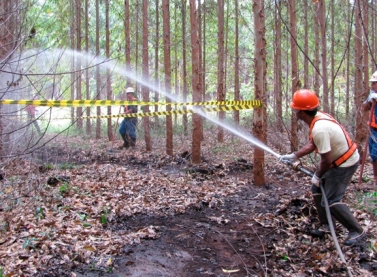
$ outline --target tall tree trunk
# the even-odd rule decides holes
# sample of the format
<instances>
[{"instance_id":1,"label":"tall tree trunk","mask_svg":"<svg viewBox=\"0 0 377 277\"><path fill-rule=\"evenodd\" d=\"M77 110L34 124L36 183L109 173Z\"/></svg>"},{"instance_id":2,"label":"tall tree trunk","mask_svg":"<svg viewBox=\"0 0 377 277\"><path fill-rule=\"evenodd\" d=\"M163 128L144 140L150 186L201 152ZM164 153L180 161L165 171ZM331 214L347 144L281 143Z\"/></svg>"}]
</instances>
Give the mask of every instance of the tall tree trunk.
<instances>
[{"instance_id":1,"label":"tall tree trunk","mask_svg":"<svg viewBox=\"0 0 377 277\"><path fill-rule=\"evenodd\" d=\"M170 46L170 21L169 0L162 0L163 25L163 29L164 37L163 36L164 44L164 60L165 82L165 91L171 94L171 69ZM167 114L166 119L166 153L169 155L173 155L173 135L172 116ZM171 105L168 104L166 110L171 112ZM166 103L171 103L171 99L166 98Z\"/></svg>"},{"instance_id":2,"label":"tall tree trunk","mask_svg":"<svg viewBox=\"0 0 377 277\"><path fill-rule=\"evenodd\" d=\"M130 21L130 5L129 0L125 0L124 2L125 6L125 15L124 19L125 33L125 45L126 69L127 72L130 72L131 68L131 50ZM131 86L132 86L131 80L127 75L126 87Z\"/></svg>"},{"instance_id":3,"label":"tall tree trunk","mask_svg":"<svg viewBox=\"0 0 377 277\"><path fill-rule=\"evenodd\" d=\"M100 55L100 15L99 11L100 5L100 0L96 0L96 56L99 57ZM100 68L98 65L96 68L96 100L100 100L101 90L101 73ZM101 138L101 117L100 119L101 113L101 107L97 105L96 115L97 113L96 126L96 138L99 139Z\"/></svg>"},{"instance_id":4,"label":"tall tree trunk","mask_svg":"<svg viewBox=\"0 0 377 277\"><path fill-rule=\"evenodd\" d=\"M155 76L154 80L155 87L154 100L157 104L159 100L159 94L158 90L159 86L159 24L159 0L156 0L156 4L155 8L156 10L156 14L155 21L156 19L155 30ZM157 126L159 126L159 118L157 114L154 118L156 127ZM158 113L158 105L154 105L154 111Z\"/></svg>"},{"instance_id":5,"label":"tall tree trunk","mask_svg":"<svg viewBox=\"0 0 377 277\"><path fill-rule=\"evenodd\" d=\"M87 54L89 51L89 0L85 0L85 50ZM90 88L89 62L87 58L86 60L85 67L85 81L86 99L89 100L91 99ZM87 135L91 135L92 130L91 119L89 118L91 115L91 108L87 106L86 111L86 117L87 115L86 124L86 133Z\"/></svg>"},{"instance_id":6,"label":"tall tree trunk","mask_svg":"<svg viewBox=\"0 0 377 277\"><path fill-rule=\"evenodd\" d=\"M358 145L362 145L362 143L366 138L367 134L364 126L366 121L364 117L364 113L362 107L362 101L366 100L365 92L363 88L362 74L363 72L363 53L362 38L361 13L359 0L355 0L355 10L354 8L355 16L354 14L355 22L355 35L354 39L355 45L354 49L355 49L354 59L355 69L354 77L355 85L354 102L356 114L356 135L355 140Z\"/></svg>"},{"instance_id":7,"label":"tall tree trunk","mask_svg":"<svg viewBox=\"0 0 377 277\"><path fill-rule=\"evenodd\" d=\"M149 35L148 28L148 0L143 0L143 80L148 82L149 78L149 64L148 42ZM146 147L146 151L152 151L152 145L150 131L150 124L149 117L143 117L144 133ZM142 88L143 102L149 102L149 89L147 86L143 86ZM145 113L149 112L149 105L145 105L143 112Z\"/></svg>"},{"instance_id":8,"label":"tall tree trunk","mask_svg":"<svg viewBox=\"0 0 377 277\"><path fill-rule=\"evenodd\" d=\"M315 67L314 68L314 82L313 84L314 90L317 94L319 93L320 85L320 45L319 43L315 43L314 56L315 54L314 63ZM315 22L314 27L314 31L315 41L320 41L320 24L319 15L317 11L318 7L315 7L314 16L314 20Z\"/></svg>"},{"instance_id":9,"label":"tall tree trunk","mask_svg":"<svg viewBox=\"0 0 377 277\"><path fill-rule=\"evenodd\" d=\"M281 119L283 118L282 107L283 103L282 102L282 60L281 47L282 43L281 34L281 20L280 16L281 12L281 7L282 5L280 1L277 1L275 8L275 31L276 29L274 48L275 46L274 59L273 57L274 63L274 97L275 101L274 105L274 109L276 112L276 118ZM278 122L277 127L278 131L283 132L283 126L282 122Z\"/></svg>"},{"instance_id":10,"label":"tall tree trunk","mask_svg":"<svg viewBox=\"0 0 377 277\"><path fill-rule=\"evenodd\" d=\"M319 1L317 5L318 5L318 14L320 23L320 27L321 45L322 46L321 50L322 60L321 58L322 68L322 82L323 90L322 101L321 106L324 112L329 113L329 101L328 84L327 61L327 49L326 26L326 10L324 1Z\"/></svg>"},{"instance_id":11,"label":"tall tree trunk","mask_svg":"<svg viewBox=\"0 0 377 277\"><path fill-rule=\"evenodd\" d=\"M239 75L240 67L239 46L239 1L235 0L235 49L234 70L234 79L235 77L234 84L234 100L239 102L240 98L240 80ZM240 122L239 111L235 109L234 114L234 120L238 125Z\"/></svg>"},{"instance_id":12,"label":"tall tree trunk","mask_svg":"<svg viewBox=\"0 0 377 277\"><path fill-rule=\"evenodd\" d=\"M201 4L202 0L198 0L197 3L197 12L198 32L198 38L200 42L199 45L199 77L200 83L204 84L205 76L203 61L203 60L205 56L205 48L201 46L204 45L205 37L202 37L205 33L203 29L202 22L202 9L205 8L205 3L203 0L203 4ZM205 87L201 85L201 97L199 101L203 101L205 98ZM203 135L204 133L203 128L203 124L201 124L201 134L200 136L202 140L204 139ZM206 119L205 118L201 118L202 122ZM205 18L205 11L204 13L204 20Z\"/></svg>"},{"instance_id":13,"label":"tall tree trunk","mask_svg":"<svg viewBox=\"0 0 377 277\"><path fill-rule=\"evenodd\" d=\"M350 42L347 43L346 56L346 94L345 101L346 101L345 105L346 109L346 122L349 122L350 116L350 110L349 106L350 102L350 53L351 51ZM352 16L351 2L347 1L347 34L351 34L349 30L352 30L352 24L350 20ZM348 39L351 40L351 38Z\"/></svg>"},{"instance_id":14,"label":"tall tree trunk","mask_svg":"<svg viewBox=\"0 0 377 277\"><path fill-rule=\"evenodd\" d=\"M75 27L76 29L75 21L76 23L75 14L75 0L70 0L71 19L70 22L70 33L69 31L70 39L70 45L71 49L75 49L76 48L75 41ZM75 55L76 54L72 53L71 58L71 71L70 75L71 79L71 99L75 99L75 92L76 76L75 71L76 73L75 62ZM71 107L71 125L74 125L76 121L75 114L75 107Z\"/></svg>"},{"instance_id":15,"label":"tall tree trunk","mask_svg":"<svg viewBox=\"0 0 377 277\"><path fill-rule=\"evenodd\" d=\"M22 33L17 29L19 26L18 22L18 18L20 18L20 9L15 8L19 5L19 0L1 0L0 3L0 70L0 81L1 87L6 89L2 93L8 92L7 83L9 87L9 85L7 82L8 77L4 77L2 70L7 71L14 72L10 69L10 65L9 61L20 43L20 37ZM4 145L5 137L8 137L10 140L9 136L4 136L4 125L2 113L0 113L0 139L0 159L2 162L6 154L6 150ZM10 76L8 80L18 79L18 76ZM3 104L0 105L0 110L3 111ZM4 123L8 125L8 120ZM4 97L3 93L0 97Z\"/></svg>"},{"instance_id":16,"label":"tall tree trunk","mask_svg":"<svg viewBox=\"0 0 377 277\"><path fill-rule=\"evenodd\" d=\"M182 3L182 19L183 17L182 26L182 64L182 70L183 90L183 102L187 102L187 94L188 90L187 77L187 60L186 62L187 57L186 46L187 48L186 41L186 11L186 0L182 0L181 5ZM187 119L188 121L187 115L185 112L183 115L183 123L184 135L188 137L188 124ZM184 105L183 109L185 110L187 109Z\"/></svg>"},{"instance_id":17,"label":"tall tree trunk","mask_svg":"<svg viewBox=\"0 0 377 277\"><path fill-rule=\"evenodd\" d=\"M192 61L192 82L193 102L200 102L201 96L200 71L200 65L199 54L200 50L198 36L198 25L196 11L196 0L189 0L190 6L190 15L191 37ZM192 161L196 164L201 162L201 149L202 123L201 116L195 112L192 117L193 126L192 139Z\"/></svg>"},{"instance_id":18,"label":"tall tree trunk","mask_svg":"<svg viewBox=\"0 0 377 277\"><path fill-rule=\"evenodd\" d=\"M369 84L369 66L368 68L369 62L369 51L368 46L369 42L368 13L368 2L363 0L362 5L362 19L363 41L363 89L366 96L367 94L368 96L370 87Z\"/></svg>"},{"instance_id":19,"label":"tall tree trunk","mask_svg":"<svg viewBox=\"0 0 377 277\"><path fill-rule=\"evenodd\" d=\"M225 101L224 80L224 60L225 56L224 49L224 0L217 0L218 9L217 13L218 17L218 44L217 59L218 63L217 70L217 101ZM218 126L218 142L222 143L224 140L224 130L222 126ZM220 122L224 121L225 117L225 112L219 112L219 120Z\"/></svg>"},{"instance_id":20,"label":"tall tree trunk","mask_svg":"<svg viewBox=\"0 0 377 277\"><path fill-rule=\"evenodd\" d=\"M297 39L296 22L296 17L295 0L289 0L290 27L291 39L290 43L291 47L291 78L292 96L300 87L300 83L298 73L298 68L297 47L296 43ZM298 147L297 124L297 120L296 116L292 115L291 118L291 151L295 151Z\"/></svg>"},{"instance_id":21,"label":"tall tree trunk","mask_svg":"<svg viewBox=\"0 0 377 277\"><path fill-rule=\"evenodd\" d=\"M303 1L304 9L304 56L304 60L303 65L304 63L304 73L303 71L304 76L303 79L304 79L303 83L303 87L306 88L310 88L309 79L309 59L308 55L309 51L309 47L308 30L309 30L308 25L308 3L307 1Z\"/></svg>"},{"instance_id":22,"label":"tall tree trunk","mask_svg":"<svg viewBox=\"0 0 377 277\"><path fill-rule=\"evenodd\" d=\"M109 15L109 0L105 0L105 41L106 55L107 59L110 59L110 36ZM112 128L112 119L111 117L112 111L112 107L108 105L107 110L107 115L111 116L107 118L107 134L109 141L114 141L114 136ZM112 92L111 79L111 73L109 68L106 68L106 92L107 100L113 100Z\"/></svg>"},{"instance_id":23,"label":"tall tree trunk","mask_svg":"<svg viewBox=\"0 0 377 277\"><path fill-rule=\"evenodd\" d=\"M266 82L266 65L267 67L266 56L265 24L264 5L264 0L254 0L253 6L254 22L254 58L255 56L254 65L254 79L255 99L260 100L265 104ZM256 186L265 186L265 178L264 163L265 165L264 151L259 148L254 148L254 168L253 166L254 181ZM266 107L254 109L253 130L254 135L261 141L266 143Z\"/></svg>"},{"instance_id":24,"label":"tall tree trunk","mask_svg":"<svg viewBox=\"0 0 377 277\"><path fill-rule=\"evenodd\" d=\"M77 60L76 69L77 73L76 80L76 100L82 100L82 78L81 63L82 63L81 59L82 45L81 47L82 42L81 38L82 34L81 27L81 1L76 1L76 40ZM78 117L77 122L77 128L80 130L84 129L83 128L83 118L82 120L83 113L83 108L81 107L77 107L77 111L76 112Z\"/></svg>"},{"instance_id":25,"label":"tall tree trunk","mask_svg":"<svg viewBox=\"0 0 377 277\"><path fill-rule=\"evenodd\" d=\"M330 87L331 85L330 94L330 113L334 115L335 115L335 23L334 25L335 21L334 22L335 16L335 7L334 1L331 1L330 4L331 10L330 14L331 18L331 49L330 51L331 55L331 59L330 63L331 63L330 67L331 75L331 82Z\"/></svg>"}]
</instances>

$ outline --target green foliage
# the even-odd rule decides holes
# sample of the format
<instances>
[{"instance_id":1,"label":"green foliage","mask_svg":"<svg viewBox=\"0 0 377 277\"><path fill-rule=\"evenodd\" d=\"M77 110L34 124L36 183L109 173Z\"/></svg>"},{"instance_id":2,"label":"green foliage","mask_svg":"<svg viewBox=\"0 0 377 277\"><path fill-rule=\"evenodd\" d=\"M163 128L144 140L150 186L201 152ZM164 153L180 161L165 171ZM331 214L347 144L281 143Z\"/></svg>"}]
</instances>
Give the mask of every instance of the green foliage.
<instances>
[{"instance_id":1,"label":"green foliage","mask_svg":"<svg viewBox=\"0 0 377 277\"><path fill-rule=\"evenodd\" d=\"M31 239L25 239L22 246L23 249L33 249L35 248L34 241L37 239L33 238L29 238Z\"/></svg>"},{"instance_id":2,"label":"green foliage","mask_svg":"<svg viewBox=\"0 0 377 277\"><path fill-rule=\"evenodd\" d=\"M76 167L75 164L74 164L67 162L63 162L63 163L59 165L59 169L63 170L67 170L74 169Z\"/></svg>"},{"instance_id":3,"label":"green foliage","mask_svg":"<svg viewBox=\"0 0 377 277\"><path fill-rule=\"evenodd\" d=\"M373 214L377 217L377 191L372 192L364 193L357 195L357 196L359 200L359 209L364 209Z\"/></svg>"},{"instance_id":4,"label":"green foliage","mask_svg":"<svg viewBox=\"0 0 377 277\"><path fill-rule=\"evenodd\" d=\"M59 187L59 191L62 195L67 194L69 193L70 189L70 187L68 183L64 183Z\"/></svg>"},{"instance_id":5,"label":"green foliage","mask_svg":"<svg viewBox=\"0 0 377 277\"><path fill-rule=\"evenodd\" d=\"M46 215L45 216L45 212L43 208L44 207L37 207L35 212L35 216L38 222L39 219L44 219Z\"/></svg>"},{"instance_id":6,"label":"green foliage","mask_svg":"<svg viewBox=\"0 0 377 277\"><path fill-rule=\"evenodd\" d=\"M4 268L0 267L0 277L5 277L4 272L3 274L3 269Z\"/></svg>"}]
</instances>

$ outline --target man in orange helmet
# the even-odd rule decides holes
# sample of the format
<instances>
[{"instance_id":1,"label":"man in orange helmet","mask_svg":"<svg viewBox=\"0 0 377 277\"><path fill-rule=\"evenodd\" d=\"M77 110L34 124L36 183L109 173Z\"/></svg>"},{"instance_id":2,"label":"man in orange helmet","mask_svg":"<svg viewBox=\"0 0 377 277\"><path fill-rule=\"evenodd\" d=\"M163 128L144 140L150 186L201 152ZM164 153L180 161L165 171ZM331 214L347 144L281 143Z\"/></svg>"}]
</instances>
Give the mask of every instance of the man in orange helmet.
<instances>
[{"instance_id":1,"label":"man in orange helmet","mask_svg":"<svg viewBox=\"0 0 377 277\"><path fill-rule=\"evenodd\" d=\"M352 246L359 240L365 236L365 232L359 224L346 204L341 202L351 179L357 169L360 156L357 149L357 145L353 142L344 128L331 116L318 111L319 101L318 97L312 90L302 89L295 92L290 106L298 119L303 121L310 127L309 142L299 150L291 154L281 156L279 160L288 160L293 163L298 159L315 151L319 154L321 158L316 171L311 179L313 199L318 212L318 216L320 223L319 228L312 231L312 235L322 237L329 231L328 223L321 193L320 182L324 188L332 216L350 231L344 243L345 245Z\"/></svg>"},{"instance_id":2,"label":"man in orange helmet","mask_svg":"<svg viewBox=\"0 0 377 277\"><path fill-rule=\"evenodd\" d=\"M367 99L364 103L364 111L368 111L371 110L370 118L368 123L370 131L369 140L368 144L370 157L372 161L373 170L374 178L374 186L377 186L377 110L376 112L377 107L376 103L377 97L377 71L373 73L373 74L370 80L371 84L370 89L370 93ZM370 109L374 106L373 110Z\"/></svg>"}]
</instances>

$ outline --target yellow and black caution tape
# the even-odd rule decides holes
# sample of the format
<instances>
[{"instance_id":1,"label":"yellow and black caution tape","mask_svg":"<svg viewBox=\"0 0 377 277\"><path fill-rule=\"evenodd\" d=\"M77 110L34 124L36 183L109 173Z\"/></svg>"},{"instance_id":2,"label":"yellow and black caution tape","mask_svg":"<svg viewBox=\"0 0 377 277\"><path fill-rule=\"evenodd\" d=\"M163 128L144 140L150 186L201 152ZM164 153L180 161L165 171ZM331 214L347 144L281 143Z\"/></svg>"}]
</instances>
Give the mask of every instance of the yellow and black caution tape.
<instances>
[{"instance_id":1,"label":"yellow and black caution tape","mask_svg":"<svg viewBox=\"0 0 377 277\"><path fill-rule=\"evenodd\" d=\"M145 117L155 116L168 115L176 115L191 114L196 112L197 111L190 109L186 109L188 110L179 110L165 111L153 112L141 113L125 114L107 115L99 116L79 117L83 119L96 118L124 118ZM200 110L207 113L208 112L230 111L241 110L253 109L255 107L251 105L237 105L235 106L223 106L217 107L201 108Z\"/></svg>"},{"instance_id":2,"label":"yellow and black caution tape","mask_svg":"<svg viewBox=\"0 0 377 277\"><path fill-rule=\"evenodd\" d=\"M174 106L228 106L245 105L249 105L255 107L262 107L262 100L251 100L229 101L218 101L196 102L186 102L182 103L174 102L152 102L134 101L112 100L11 100L3 99L5 100L0 100L0 104L11 104L32 105L37 106L60 107L78 107L82 106L86 107L95 106L116 106L131 105L154 106L165 106L169 105Z\"/></svg>"}]
</instances>

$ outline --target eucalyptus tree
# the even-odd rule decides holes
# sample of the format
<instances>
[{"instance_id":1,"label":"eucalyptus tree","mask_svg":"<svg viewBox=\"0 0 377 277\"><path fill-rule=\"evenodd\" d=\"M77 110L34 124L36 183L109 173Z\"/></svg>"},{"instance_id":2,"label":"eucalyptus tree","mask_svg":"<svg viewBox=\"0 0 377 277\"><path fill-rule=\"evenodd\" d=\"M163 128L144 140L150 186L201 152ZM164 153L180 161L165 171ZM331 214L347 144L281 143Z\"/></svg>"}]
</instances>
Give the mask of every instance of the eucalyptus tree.
<instances>
[{"instance_id":1,"label":"eucalyptus tree","mask_svg":"<svg viewBox=\"0 0 377 277\"><path fill-rule=\"evenodd\" d=\"M217 74L217 101L221 102L225 100L225 88L224 81L225 83L224 62L225 55L224 46L224 0L219 0L218 3L217 16L218 14L218 51L217 55L218 59ZM219 125L218 132L218 137L217 135L218 142L222 143L224 140L224 129ZM224 122L225 116L225 112L221 111L219 114L219 120Z\"/></svg>"},{"instance_id":2,"label":"eucalyptus tree","mask_svg":"<svg viewBox=\"0 0 377 277\"><path fill-rule=\"evenodd\" d=\"M198 35L198 26L196 10L196 0L189 0L190 8L190 17L191 49L192 71L192 83L193 102L200 102L201 96L200 69L199 51L200 51ZM202 120L200 114L194 113L192 117L192 124L193 128L192 135L192 159L194 163L201 163L201 147L202 125Z\"/></svg>"},{"instance_id":3,"label":"eucalyptus tree","mask_svg":"<svg viewBox=\"0 0 377 277\"><path fill-rule=\"evenodd\" d=\"M254 82L255 98L264 101L266 100L266 64L267 66L266 59L265 21L264 6L264 0L254 0L253 8L254 20ZM263 149L258 148L254 148L254 165L253 169L255 186L265 186L265 173L264 168L265 162ZM266 142L266 108L264 107L254 111L253 127L254 126L253 131L256 137L262 142Z\"/></svg>"},{"instance_id":4,"label":"eucalyptus tree","mask_svg":"<svg viewBox=\"0 0 377 277\"><path fill-rule=\"evenodd\" d=\"M149 34L148 27L148 0L143 0L143 57L143 62L142 77L144 81L149 81L149 64L148 41ZM146 147L146 151L152 151L152 145L150 133L150 124L149 117L143 117L144 135L145 143ZM142 96L144 102L149 102L149 88L146 86L142 86ZM144 106L143 112L145 113L149 112L149 106Z\"/></svg>"}]
</instances>

